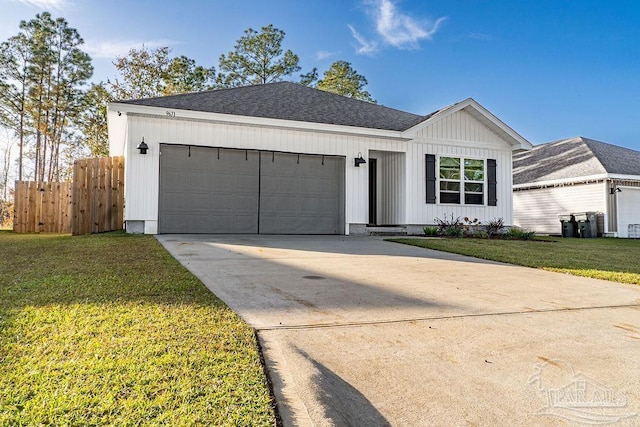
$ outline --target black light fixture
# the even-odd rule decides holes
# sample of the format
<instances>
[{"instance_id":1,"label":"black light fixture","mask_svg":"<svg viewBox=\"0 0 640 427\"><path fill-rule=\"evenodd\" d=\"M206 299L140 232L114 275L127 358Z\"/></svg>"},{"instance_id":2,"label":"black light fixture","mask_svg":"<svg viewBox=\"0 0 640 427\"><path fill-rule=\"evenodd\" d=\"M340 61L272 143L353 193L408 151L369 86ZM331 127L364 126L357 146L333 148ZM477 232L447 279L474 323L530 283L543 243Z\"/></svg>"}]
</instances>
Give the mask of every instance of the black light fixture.
<instances>
[{"instance_id":1,"label":"black light fixture","mask_svg":"<svg viewBox=\"0 0 640 427\"><path fill-rule=\"evenodd\" d=\"M147 154L148 146L144 141L144 136L142 139L142 142L139 143L136 148L139 150L140 150L140 154Z\"/></svg>"},{"instance_id":2,"label":"black light fixture","mask_svg":"<svg viewBox=\"0 0 640 427\"><path fill-rule=\"evenodd\" d=\"M615 186L610 188L610 195L614 195L614 194L622 191L620 187Z\"/></svg>"},{"instance_id":3,"label":"black light fixture","mask_svg":"<svg viewBox=\"0 0 640 427\"><path fill-rule=\"evenodd\" d=\"M365 164L366 162L367 161L363 158L361 153L358 153L358 157L355 158L355 162L354 163L355 167L359 167L361 164Z\"/></svg>"}]
</instances>

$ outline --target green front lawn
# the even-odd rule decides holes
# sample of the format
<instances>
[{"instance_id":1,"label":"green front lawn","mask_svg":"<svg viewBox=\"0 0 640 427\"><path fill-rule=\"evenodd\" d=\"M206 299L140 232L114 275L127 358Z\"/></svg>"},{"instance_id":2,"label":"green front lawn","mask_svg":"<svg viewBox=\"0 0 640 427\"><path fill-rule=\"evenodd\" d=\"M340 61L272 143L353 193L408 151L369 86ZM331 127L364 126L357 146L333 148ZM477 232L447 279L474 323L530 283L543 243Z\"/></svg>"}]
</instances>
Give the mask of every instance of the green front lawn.
<instances>
[{"instance_id":1,"label":"green front lawn","mask_svg":"<svg viewBox=\"0 0 640 427\"><path fill-rule=\"evenodd\" d=\"M33 425L274 425L275 417L253 330L204 287L202 283L172 258L152 236L130 236L122 233L74 237L55 235L21 235L0 231L0 426Z\"/></svg>"},{"instance_id":2,"label":"green front lawn","mask_svg":"<svg viewBox=\"0 0 640 427\"><path fill-rule=\"evenodd\" d=\"M640 240L606 238L588 239L556 238L539 238L530 241L496 240L465 238L422 239L401 238L388 240L392 241L437 250L508 263L583 276L633 284L640 284Z\"/></svg>"}]
</instances>

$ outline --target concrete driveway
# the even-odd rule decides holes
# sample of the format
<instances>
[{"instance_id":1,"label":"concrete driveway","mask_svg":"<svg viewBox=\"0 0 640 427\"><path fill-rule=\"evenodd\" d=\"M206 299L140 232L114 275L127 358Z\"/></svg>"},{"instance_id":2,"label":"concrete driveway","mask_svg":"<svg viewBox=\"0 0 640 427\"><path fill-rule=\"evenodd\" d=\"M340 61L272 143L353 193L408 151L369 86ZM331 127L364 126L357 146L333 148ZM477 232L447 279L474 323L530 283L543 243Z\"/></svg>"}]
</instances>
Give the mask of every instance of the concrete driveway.
<instances>
[{"instance_id":1,"label":"concrete driveway","mask_svg":"<svg viewBox=\"0 0 640 427\"><path fill-rule=\"evenodd\" d=\"M596 424L635 425L640 424L640 286L631 286L490 262L386 242L378 238L339 236L218 236L162 235L157 239L210 289L257 330L284 425L300 426L351 425L355 426L498 425L557 425Z\"/></svg>"}]
</instances>

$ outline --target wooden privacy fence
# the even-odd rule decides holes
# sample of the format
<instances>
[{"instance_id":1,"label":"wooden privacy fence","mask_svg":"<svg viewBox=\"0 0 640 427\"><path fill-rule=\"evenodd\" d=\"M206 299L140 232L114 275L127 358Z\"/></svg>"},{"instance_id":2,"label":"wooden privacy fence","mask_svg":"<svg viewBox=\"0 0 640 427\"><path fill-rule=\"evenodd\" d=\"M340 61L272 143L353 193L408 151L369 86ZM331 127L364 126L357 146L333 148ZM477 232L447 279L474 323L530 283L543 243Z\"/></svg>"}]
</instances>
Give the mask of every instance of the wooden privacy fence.
<instances>
[{"instance_id":1,"label":"wooden privacy fence","mask_svg":"<svg viewBox=\"0 0 640 427\"><path fill-rule=\"evenodd\" d=\"M124 157L107 157L78 160L74 162L73 183L47 182L16 182L15 195L14 232L44 232L71 233L75 235L104 232L123 229L124 193Z\"/></svg>"},{"instance_id":2,"label":"wooden privacy fence","mask_svg":"<svg viewBox=\"0 0 640 427\"><path fill-rule=\"evenodd\" d=\"M71 182L49 182L17 181L15 185L13 230L18 233L37 232L71 233Z\"/></svg>"},{"instance_id":3,"label":"wooden privacy fence","mask_svg":"<svg viewBox=\"0 0 640 427\"><path fill-rule=\"evenodd\" d=\"M71 228L74 235L104 232L123 229L124 189L124 157L105 157L101 158L84 159L74 162L74 174L72 193L73 214L71 220Z\"/></svg>"}]
</instances>

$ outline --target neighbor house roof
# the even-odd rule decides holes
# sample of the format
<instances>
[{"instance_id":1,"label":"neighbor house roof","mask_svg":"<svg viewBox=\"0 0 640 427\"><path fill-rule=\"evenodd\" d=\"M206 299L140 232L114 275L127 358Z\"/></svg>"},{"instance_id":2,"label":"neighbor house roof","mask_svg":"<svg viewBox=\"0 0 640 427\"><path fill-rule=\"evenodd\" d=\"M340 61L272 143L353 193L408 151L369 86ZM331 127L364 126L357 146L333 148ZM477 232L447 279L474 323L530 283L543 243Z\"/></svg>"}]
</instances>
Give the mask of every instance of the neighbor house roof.
<instances>
[{"instance_id":1,"label":"neighbor house roof","mask_svg":"<svg viewBox=\"0 0 640 427\"><path fill-rule=\"evenodd\" d=\"M640 152L606 143L581 137L575 137L536 146L530 151L513 155L513 184L518 185L537 182L552 181L609 174L628 175L636 175L640 177Z\"/></svg>"},{"instance_id":2,"label":"neighbor house roof","mask_svg":"<svg viewBox=\"0 0 640 427\"><path fill-rule=\"evenodd\" d=\"M349 126L398 131L406 130L430 117L417 115L371 103L350 98L290 82L278 82L266 84L161 97L124 101L118 103L157 107L246 116Z\"/></svg>"}]
</instances>

